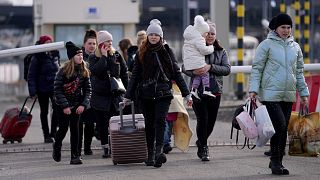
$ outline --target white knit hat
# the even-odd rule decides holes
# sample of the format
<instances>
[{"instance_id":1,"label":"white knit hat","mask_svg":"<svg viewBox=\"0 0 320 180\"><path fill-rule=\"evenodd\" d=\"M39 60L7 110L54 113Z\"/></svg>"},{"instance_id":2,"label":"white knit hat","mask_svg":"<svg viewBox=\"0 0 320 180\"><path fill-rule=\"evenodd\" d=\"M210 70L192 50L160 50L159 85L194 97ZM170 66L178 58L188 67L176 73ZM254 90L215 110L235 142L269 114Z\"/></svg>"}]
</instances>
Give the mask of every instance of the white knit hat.
<instances>
[{"instance_id":1,"label":"white knit hat","mask_svg":"<svg viewBox=\"0 0 320 180\"><path fill-rule=\"evenodd\" d=\"M209 30L209 26L208 23L204 21L204 19L201 15L197 15L194 19L194 25L195 29L199 31L201 34L201 35L207 32L209 32L210 28Z\"/></svg>"},{"instance_id":2,"label":"white knit hat","mask_svg":"<svg viewBox=\"0 0 320 180\"><path fill-rule=\"evenodd\" d=\"M107 31L99 31L97 35L97 41L98 45L99 45L104 42L109 40L113 40L113 38L111 34Z\"/></svg>"},{"instance_id":3,"label":"white knit hat","mask_svg":"<svg viewBox=\"0 0 320 180\"><path fill-rule=\"evenodd\" d=\"M154 33L158 35L162 38L163 38L163 32L161 27L161 23L158 19L154 19L150 21L150 25L148 27L146 33L147 31L147 35L152 34L150 33Z\"/></svg>"},{"instance_id":4,"label":"white knit hat","mask_svg":"<svg viewBox=\"0 0 320 180\"><path fill-rule=\"evenodd\" d=\"M212 21L207 20L207 22L209 26L209 31L207 32L214 32L215 34L216 30L216 26L215 23L211 22Z\"/></svg>"}]
</instances>

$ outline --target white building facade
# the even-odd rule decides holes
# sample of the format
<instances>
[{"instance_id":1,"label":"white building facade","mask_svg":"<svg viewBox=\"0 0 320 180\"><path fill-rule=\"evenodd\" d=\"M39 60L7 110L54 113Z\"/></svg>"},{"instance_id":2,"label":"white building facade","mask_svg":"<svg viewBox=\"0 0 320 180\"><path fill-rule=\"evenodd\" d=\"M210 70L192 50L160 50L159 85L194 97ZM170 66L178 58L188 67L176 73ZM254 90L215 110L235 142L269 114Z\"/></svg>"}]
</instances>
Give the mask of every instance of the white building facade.
<instances>
[{"instance_id":1,"label":"white building facade","mask_svg":"<svg viewBox=\"0 0 320 180\"><path fill-rule=\"evenodd\" d=\"M135 42L136 31L135 24L139 22L139 5L140 5L139 1L133 0L53 0L34 0L34 36L36 41L42 34L48 34L53 36L55 41L72 41L80 47L83 43L83 37L86 30L91 28L97 31L102 30L108 30L113 36L113 42L116 49L119 41L123 38L129 38ZM65 53L62 53L63 58Z\"/></svg>"}]
</instances>

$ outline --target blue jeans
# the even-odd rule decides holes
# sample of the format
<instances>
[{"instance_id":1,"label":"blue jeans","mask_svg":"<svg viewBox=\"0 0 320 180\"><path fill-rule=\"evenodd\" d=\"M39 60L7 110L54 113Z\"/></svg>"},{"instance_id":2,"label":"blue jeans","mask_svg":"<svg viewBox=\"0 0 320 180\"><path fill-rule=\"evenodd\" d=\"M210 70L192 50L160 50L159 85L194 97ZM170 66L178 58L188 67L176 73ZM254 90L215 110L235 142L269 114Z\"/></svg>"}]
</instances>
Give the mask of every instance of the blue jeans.
<instances>
[{"instance_id":1,"label":"blue jeans","mask_svg":"<svg viewBox=\"0 0 320 180\"><path fill-rule=\"evenodd\" d=\"M170 145L172 132L173 125L173 121L166 121L164 136L164 145Z\"/></svg>"}]
</instances>

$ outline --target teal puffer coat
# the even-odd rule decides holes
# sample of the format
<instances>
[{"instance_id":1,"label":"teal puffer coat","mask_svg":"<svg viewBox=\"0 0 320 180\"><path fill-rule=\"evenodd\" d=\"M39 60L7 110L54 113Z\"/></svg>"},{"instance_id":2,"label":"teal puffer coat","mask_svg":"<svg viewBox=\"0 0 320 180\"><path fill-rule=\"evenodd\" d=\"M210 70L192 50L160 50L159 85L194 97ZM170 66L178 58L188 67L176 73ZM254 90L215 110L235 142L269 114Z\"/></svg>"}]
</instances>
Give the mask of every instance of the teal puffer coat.
<instances>
[{"instance_id":1,"label":"teal puffer coat","mask_svg":"<svg viewBox=\"0 0 320 180\"><path fill-rule=\"evenodd\" d=\"M296 91L298 90L299 96L309 96L309 91L303 75L304 71L303 70L304 65L302 52L300 48L298 43L294 42L293 36L291 36L285 40L281 39L276 33L272 31L268 35L267 39L261 42L257 48L254 60L252 65L251 80L250 85L249 92L256 92L260 97L262 101L273 101L280 102L278 101L292 102L296 102Z\"/></svg>"}]
</instances>

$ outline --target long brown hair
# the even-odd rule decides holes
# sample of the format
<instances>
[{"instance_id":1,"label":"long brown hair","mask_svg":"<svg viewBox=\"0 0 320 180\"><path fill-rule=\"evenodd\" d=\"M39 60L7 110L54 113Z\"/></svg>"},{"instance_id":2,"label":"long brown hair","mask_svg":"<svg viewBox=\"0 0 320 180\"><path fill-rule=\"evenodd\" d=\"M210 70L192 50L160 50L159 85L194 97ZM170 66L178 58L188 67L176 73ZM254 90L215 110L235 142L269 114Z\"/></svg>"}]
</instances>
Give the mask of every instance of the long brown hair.
<instances>
[{"instance_id":1,"label":"long brown hair","mask_svg":"<svg viewBox=\"0 0 320 180\"><path fill-rule=\"evenodd\" d=\"M66 76L67 78L71 78L72 76L76 75L75 68L75 66L74 57L72 58L67 62L66 62L62 68L63 72ZM87 63L83 60L81 64L80 65L81 70L83 78L84 77L88 77L90 76L90 72L87 66Z\"/></svg>"},{"instance_id":2,"label":"long brown hair","mask_svg":"<svg viewBox=\"0 0 320 180\"><path fill-rule=\"evenodd\" d=\"M142 65L143 63L143 61L145 53L147 50L147 46L148 40L145 40L145 42L144 40L139 48L139 60Z\"/></svg>"},{"instance_id":3,"label":"long brown hair","mask_svg":"<svg viewBox=\"0 0 320 180\"><path fill-rule=\"evenodd\" d=\"M221 44L220 45L220 41L216 39L214 43L213 44L214 48L215 46L215 50L222 50L223 48Z\"/></svg>"}]
</instances>

